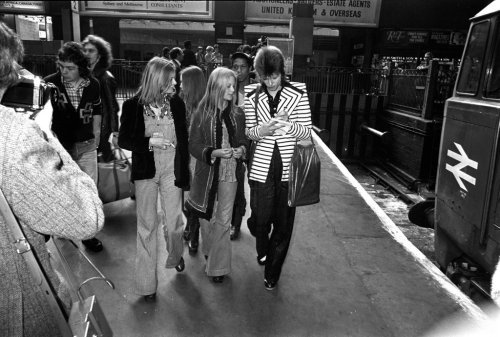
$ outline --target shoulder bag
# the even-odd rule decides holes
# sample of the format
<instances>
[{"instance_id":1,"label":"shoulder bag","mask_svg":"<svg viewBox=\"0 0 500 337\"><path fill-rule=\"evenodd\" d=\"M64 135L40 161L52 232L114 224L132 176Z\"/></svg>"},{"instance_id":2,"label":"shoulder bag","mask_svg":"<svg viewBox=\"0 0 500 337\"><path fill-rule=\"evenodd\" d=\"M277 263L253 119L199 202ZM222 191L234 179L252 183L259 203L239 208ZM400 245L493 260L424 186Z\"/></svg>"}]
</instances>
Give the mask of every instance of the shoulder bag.
<instances>
[{"instance_id":1,"label":"shoulder bag","mask_svg":"<svg viewBox=\"0 0 500 337\"><path fill-rule=\"evenodd\" d=\"M23 257L36 283L40 285L40 289L44 295L50 308L53 313L57 325L62 336L67 337L71 336L82 337L98 336L99 337L111 337L113 334L111 329L97 300L95 295L84 298L80 288L88 282L98 279L104 280L114 289L113 283L108 279L91 263L92 267L96 269L100 276L87 279L75 290L74 283L75 277L70 270L67 262L60 252L59 248L55 242L56 250L60 256L63 268L67 274L67 280L70 285L70 290L78 296L79 301L73 303L69 317L68 317L63 304L58 300L58 296L48 280L43 268L38 261L29 244L2 191L0 189L0 212L3 216L10 231L16 251L19 254Z\"/></svg>"},{"instance_id":2,"label":"shoulder bag","mask_svg":"<svg viewBox=\"0 0 500 337\"><path fill-rule=\"evenodd\" d=\"M131 197L134 195L134 186L131 182L131 175L132 169L130 160L125 155L124 151L120 148L116 148L112 150L118 152L118 158L110 162L98 162L98 184L97 184L99 196L103 203L107 203Z\"/></svg>"},{"instance_id":3,"label":"shoulder bag","mask_svg":"<svg viewBox=\"0 0 500 337\"><path fill-rule=\"evenodd\" d=\"M311 135L310 141L297 141L291 160L289 168L288 205L290 207L302 206L314 204L319 202L320 186L321 164L319 156L316 150L314 142Z\"/></svg>"}]
</instances>

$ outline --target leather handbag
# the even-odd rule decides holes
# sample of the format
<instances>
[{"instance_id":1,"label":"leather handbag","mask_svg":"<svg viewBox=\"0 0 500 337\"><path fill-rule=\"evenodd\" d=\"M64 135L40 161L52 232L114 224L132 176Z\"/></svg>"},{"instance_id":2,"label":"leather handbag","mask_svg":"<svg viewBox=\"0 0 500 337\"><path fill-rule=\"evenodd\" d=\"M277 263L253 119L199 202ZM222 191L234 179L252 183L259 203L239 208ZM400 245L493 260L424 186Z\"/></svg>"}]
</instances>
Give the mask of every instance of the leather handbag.
<instances>
[{"instance_id":1,"label":"leather handbag","mask_svg":"<svg viewBox=\"0 0 500 337\"><path fill-rule=\"evenodd\" d=\"M321 165L320 159L315 147L315 145L311 137L310 141L301 141L297 142L291 160L289 168L288 205L290 207L302 206L314 204L320 202L320 187Z\"/></svg>"},{"instance_id":2,"label":"leather handbag","mask_svg":"<svg viewBox=\"0 0 500 337\"><path fill-rule=\"evenodd\" d=\"M131 169L132 171L131 163L124 153L122 149L118 148L114 149L114 151L118 151L118 158L110 162L98 162L98 190L99 196L103 203L107 203L127 198L133 196L135 192L134 186L131 182Z\"/></svg>"},{"instance_id":3,"label":"leather handbag","mask_svg":"<svg viewBox=\"0 0 500 337\"><path fill-rule=\"evenodd\" d=\"M113 334L111 329L95 295L85 297L82 293L81 287L89 282L97 279L106 281L110 287L114 289L113 283L103 275L83 253L79 250L100 276L87 279L76 289L76 278L69 268L69 264L61 253L57 242L53 239L56 252L59 256L63 268L66 273L66 280L70 286L70 290L78 297L79 301L73 303L69 317L67 315L66 309L59 299L55 291L49 281L42 267L35 256L28 241L25 236L6 199L2 191L0 189L0 213L4 218L11 235L13 243L17 253L23 257L29 269L34 280L40 287L40 291L44 294L48 304L53 314L59 330L62 336L67 337L73 336L80 337L88 337L92 336L107 337L111 337ZM77 247L71 240L70 242Z\"/></svg>"}]
</instances>

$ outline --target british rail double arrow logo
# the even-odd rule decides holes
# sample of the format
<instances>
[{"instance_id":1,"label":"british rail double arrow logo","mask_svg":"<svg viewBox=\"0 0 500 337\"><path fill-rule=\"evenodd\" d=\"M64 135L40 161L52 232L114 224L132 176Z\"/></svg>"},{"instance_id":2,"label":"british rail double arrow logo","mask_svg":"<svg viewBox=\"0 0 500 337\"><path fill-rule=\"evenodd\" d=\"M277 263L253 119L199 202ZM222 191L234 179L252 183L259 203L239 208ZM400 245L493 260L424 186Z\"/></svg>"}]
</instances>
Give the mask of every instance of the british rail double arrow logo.
<instances>
[{"instance_id":1,"label":"british rail double arrow logo","mask_svg":"<svg viewBox=\"0 0 500 337\"><path fill-rule=\"evenodd\" d=\"M446 164L446 170L450 171L453 175L457 181L461 189L468 191L463 181L464 180L468 182L473 185L477 184L476 183L476 179L470 175L461 170L469 166L472 168L477 170L478 166L478 162L470 159L465 152L463 148L460 144L454 142L455 145L459 153L448 150L447 152L447 156L458 161L458 163L453 166L449 164Z\"/></svg>"}]
</instances>

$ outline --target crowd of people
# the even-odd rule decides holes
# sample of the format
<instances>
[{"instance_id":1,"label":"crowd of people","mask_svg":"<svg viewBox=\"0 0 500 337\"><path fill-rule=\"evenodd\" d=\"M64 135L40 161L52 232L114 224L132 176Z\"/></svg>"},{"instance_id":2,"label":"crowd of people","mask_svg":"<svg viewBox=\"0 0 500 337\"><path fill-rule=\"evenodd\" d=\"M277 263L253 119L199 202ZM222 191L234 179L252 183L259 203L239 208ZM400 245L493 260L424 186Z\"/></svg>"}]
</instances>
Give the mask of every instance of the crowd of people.
<instances>
[{"instance_id":1,"label":"crowd of people","mask_svg":"<svg viewBox=\"0 0 500 337\"><path fill-rule=\"evenodd\" d=\"M228 58L231 64L227 64L218 44L210 45L204 47L200 45L197 48L196 52L192 50L192 43L189 39L183 42L184 48L177 46L172 48L168 47L164 47L161 53L161 57L171 60L176 60L179 68L185 68L191 66L198 66L205 74L207 78L214 69L218 67L225 66L232 67L233 53L229 54ZM253 63L253 59L260 48L267 45L267 36L261 36L256 44L252 46L246 44L238 46L235 52L245 53L250 58L250 62Z\"/></svg>"},{"instance_id":2,"label":"crowd of people","mask_svg":"<svg viewBox=\"0 0 500 337\"><path fill-rule=\"evenodd\" d=\"M200 245L206 260L206 274L214 283L221 283L231 271L231 240L238 239L247 204L245 196L245 173L250 187L250 214L248 225L256 240L257 263L264 266L264 287L272 291L278 283L292 235L295 208L287 206L288 168L296 141L310 138L311 116L305 84L288 81L285 75L283 54L277 47L262 46L253 57L244 46L230 55L230 67L222 66L222 56L217 45L193 52L189 40L180 48L164 49L161 57L154 57L147 63L135 96L125 101L118 122L119 106L115 98L116 80L109 70L112 58L110 44L99 36L89 35L81 42L66 42L57 54L57 72L44 78L58 88L57 103L52 106L50 100L34 122L0 104L0 142L8 146L0 148L0 186L27 235L55 285L59 283L48 262L45 234L81 240L87 249L98 253L106 246L94 236L102 228L104 220L102 205L97 195L98 161L114 160L113 147L120 147L132 153L132 180L135 186L137 229L134 275L135 292L149 302L155 301L159 283L158 270L161 266L181 272L185 269L184 240L188 241L188 252L196 254ZM53 335L54 325L42 295L27 272L23 260L17 255L2 217L0 243L2 270L7 270L12 279L0 281L0 314L2 335ZM22 64L23 46L17 35L4 24L0 22L0 98L8 87L16 84ZM21 305L17 296L26 293L32 297L32 303ZM159 261L158 252L164 246L168 257L165 262ZM206 66L212 62L220 65L208 72ZM158 204L163 211L164 220L158 219ZM9 324L2 324L6 316Z\"/></svg>"}]
</instances>

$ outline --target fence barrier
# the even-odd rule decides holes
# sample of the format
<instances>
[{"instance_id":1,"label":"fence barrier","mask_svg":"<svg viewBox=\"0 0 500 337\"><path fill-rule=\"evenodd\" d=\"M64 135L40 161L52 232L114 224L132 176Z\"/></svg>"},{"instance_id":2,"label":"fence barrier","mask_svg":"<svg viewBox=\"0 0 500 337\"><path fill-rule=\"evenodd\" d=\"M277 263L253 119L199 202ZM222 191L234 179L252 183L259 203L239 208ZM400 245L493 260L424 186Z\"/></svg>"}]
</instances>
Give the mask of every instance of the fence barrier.
<instances>
[{"instance_id":1,"label":"fence barrier","mask_svg":"<svg viewBox=\"0 0 500 337\"><path fill-rule=\"evenodd\" d=\"M330 147L342 159L360 158L372 154L373 136L366 132L362 132L360 125L375 126L386 107L397 107L399 111L429 119L441 116L445 101L452 93L456 71L436 65L428 73L413 69L388 68L380 69L367 69L328 67L314 67L295 70L291 80L305 83L309 94L313 123L319 127L328 130L330 136ZM118 82L117 99L128 99L136 93L146 62L115 59L110 70ZM56 71L55 56L26 55L23 65L26 69L39 76L46 76ZM213 71L212 67L206 69L208 74Z\"/></svg>"}]
</instances>

